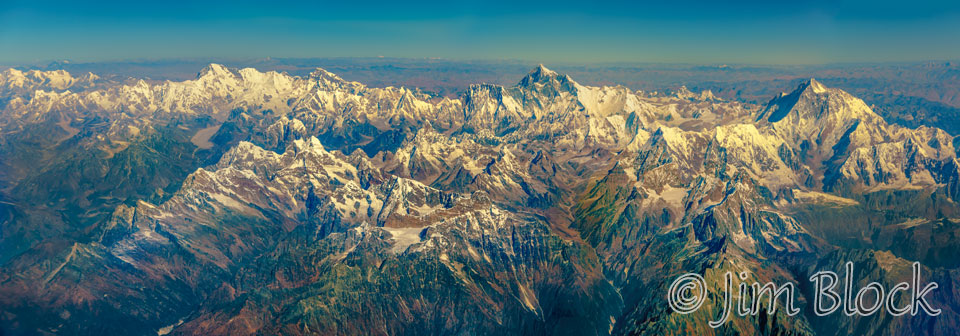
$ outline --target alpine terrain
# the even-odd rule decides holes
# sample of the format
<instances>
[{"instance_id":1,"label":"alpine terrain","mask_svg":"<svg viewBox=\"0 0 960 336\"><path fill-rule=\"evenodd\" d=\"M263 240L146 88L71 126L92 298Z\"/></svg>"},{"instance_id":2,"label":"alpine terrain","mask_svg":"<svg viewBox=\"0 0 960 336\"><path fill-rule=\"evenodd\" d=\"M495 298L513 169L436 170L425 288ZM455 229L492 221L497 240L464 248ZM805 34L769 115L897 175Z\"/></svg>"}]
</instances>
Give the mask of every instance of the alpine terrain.
<instances>
[{"instance_id":1,"label":"alpine terrain","mask_svg":"<svg viewBox=\"0 0 960 336\"><path fill-rule=\"evenodd\" d=\"M709 91L642 92L619 86L585 86L540 64L512 86L477 84L455 97L433 95L411 87L369 87L318 68L306 77L210 64L191 80L116 79L62 71L6 70L0 74L0 335L244 335L248 334L469 335L503 334L643 335L955 335L960 328L960 138L933 127L906 128L887 122L859 98L811 79L759 105L717 98ZM813 310L815 291L809 277L824 269L843 275L846 262L853 262L854 289L876 280L886 288L911 280L913 262L920 262L920 281L940 284L925 297L942 314L848 316L841 311L820 317ZM734 314L717 329L707 323L722 316L725 272L737 274L736 283L795 283L798 314L790 317L781 299L771 314L768 300L754 300L762 309L748 317ZM700 274L708 284L706 304L690 315L671 311L667 293L672 281L687 272ZM911 304L911 295L902 294L893 302L899 307Z\"/></svg>"}]
</instances>

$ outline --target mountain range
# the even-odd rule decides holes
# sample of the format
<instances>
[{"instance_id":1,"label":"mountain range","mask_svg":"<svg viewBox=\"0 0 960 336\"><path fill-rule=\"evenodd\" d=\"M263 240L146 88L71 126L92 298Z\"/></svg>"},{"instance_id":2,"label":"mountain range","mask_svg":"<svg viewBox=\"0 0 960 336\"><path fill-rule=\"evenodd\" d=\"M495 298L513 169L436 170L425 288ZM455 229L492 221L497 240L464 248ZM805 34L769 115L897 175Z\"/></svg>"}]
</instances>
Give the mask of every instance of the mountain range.
<instances>
[{"instance_id":1,"label":"mountain range","mask_svg":"<svg viewBox=\"0 0 960 336\"><path fill-rule=\"evenodd\" d=\"M650 93L619 86L587 86L539 64L514 86L474 84L457 97L439 96L411 87L367 87L319 68L305 76L210 65L188 81L106 80L94 74L8 69L0 74L0 324L0 334L552 334L831 335L852 334L953 335L960 326L960 205L960 164L956 137L934 127L907 128L887 121L859 98L811 79L761 104L719 98L710 91ZM941 285L927 298L943 312L938 316L818 316L810 309L791 317L784 311L732 319L715 330L706 324L720 315L723 273L745 273L744 281L802 283L823 268L840 272L847 261L855 263L859 287L874 280L890 286L910 279L912 262L921 262L923 278ZM688 272L700 273L709 285L707 305L693 314L670 311L665 294L674 278ZM809 306L814 289L800 285L799 301Z\"/></svg>"}]
</instances>

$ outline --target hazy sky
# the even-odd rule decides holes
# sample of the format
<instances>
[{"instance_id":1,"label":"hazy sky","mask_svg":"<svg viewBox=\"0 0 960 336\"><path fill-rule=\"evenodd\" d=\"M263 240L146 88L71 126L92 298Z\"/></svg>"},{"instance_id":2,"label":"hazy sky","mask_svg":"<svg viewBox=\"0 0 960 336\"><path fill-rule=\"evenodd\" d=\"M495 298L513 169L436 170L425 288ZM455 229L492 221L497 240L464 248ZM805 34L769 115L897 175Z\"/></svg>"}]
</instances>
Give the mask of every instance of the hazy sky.
<instances>
[{"instance_id":1,"label":"hazy sky","mask_svg":"<svg viewBox=\"0 0 960 336\"><path fill-rule=\"evenodd\" d=\"M0 63L41 62L60 59L83 61L183 58L337 57L345 56L434 57L453 59L509 59L551 62L775 63L779 64L937 60L960 60L960 1L747 1L728 3L717 1L598 2L589 0L536 2L506 1L439 1L431 2L342 0L309 4L281 0L241 1L216 1L203 4L172 1L106 1L91 5L82 1L40 1L0 0Z\"/></svg>"}]
</instances>

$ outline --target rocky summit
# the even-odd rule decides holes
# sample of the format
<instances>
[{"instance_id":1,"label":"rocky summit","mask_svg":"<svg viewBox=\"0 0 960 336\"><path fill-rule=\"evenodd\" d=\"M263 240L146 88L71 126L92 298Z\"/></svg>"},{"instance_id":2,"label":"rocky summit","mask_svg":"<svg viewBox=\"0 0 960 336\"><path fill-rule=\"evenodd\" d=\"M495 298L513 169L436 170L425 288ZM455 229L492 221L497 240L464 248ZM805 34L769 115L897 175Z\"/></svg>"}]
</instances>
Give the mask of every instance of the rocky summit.
<instances>
[{"instance_id":1,"label":"rocky summit","mask_svg":"<svg viewBox=\"0 0 960 336\"><path fill-rule=\"evenodd\" d=\"M955 335L960 326L960 164L955 136L934 127L907 128L887 122L859 98L811 79L761 105L720 99L709 92L646 93L621 86L585 86L540 64L511 87L477 83L453 99L406 87L369 87L318 68L306 77L210 64L192 80L109 79L61 71L3 71L0 82L0 335L137 335L354 334L365 335L644 334L731 335ZM888 288L911 279L911 264L919 261L922 280L940 284L926 298L941 314L848 316L841 312L819 317L812 308L816 294L808 279L819 270L843 271L846 262L854 263L857 289L875 280ZM739 274L738 282L797 283L798 315L783 310L733 317L719 328L707 325L722 313L724 273ZM671 310L667 293L675 277L692 272L705 278L706 304L688 315ZM905 293L898 306L910 304Z\"/></svg>"}]
</instances>

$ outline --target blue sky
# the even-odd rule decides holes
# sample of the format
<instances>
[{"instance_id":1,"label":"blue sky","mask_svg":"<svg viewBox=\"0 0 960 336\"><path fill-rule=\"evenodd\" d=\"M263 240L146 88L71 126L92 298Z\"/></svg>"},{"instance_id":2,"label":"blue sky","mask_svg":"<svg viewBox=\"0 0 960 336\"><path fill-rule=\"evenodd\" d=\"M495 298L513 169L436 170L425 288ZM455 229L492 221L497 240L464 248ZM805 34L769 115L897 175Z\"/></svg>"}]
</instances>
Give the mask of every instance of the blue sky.
<instances>
[{"instance_id":1,"label":"blue sky","mask_svg":"<svg viewBox=\"0 0 960 336\"><path fill-rule=\"evenodd\" d=\"M600 2L590 1L456 1L452 2L350 1L303 3L283 0L188 2L166 1L147 3L107 1L92 4L80 2L0 0L0 63L25 63L55 60L94 61L183 58L338 57L397 57L495 60L504 59L549 62L631 62L809 64L844 62L880 62L960 59L960 1L923 2L855 1L744 1L724 3L717 1Z\"/></svg>"}]
</instances>

